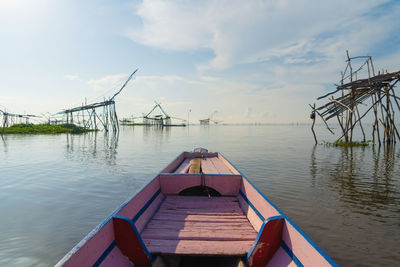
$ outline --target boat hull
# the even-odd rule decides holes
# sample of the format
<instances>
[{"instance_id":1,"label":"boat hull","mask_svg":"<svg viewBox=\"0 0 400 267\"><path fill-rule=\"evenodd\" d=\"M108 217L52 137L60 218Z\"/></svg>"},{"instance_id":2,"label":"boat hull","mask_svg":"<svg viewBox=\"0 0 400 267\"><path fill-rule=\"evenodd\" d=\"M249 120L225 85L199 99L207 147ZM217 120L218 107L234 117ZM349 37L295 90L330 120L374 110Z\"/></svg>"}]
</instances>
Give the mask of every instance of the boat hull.
<instances>
[{"instance_id":1,"label":"boat hull","mask_svg":"<svg viewBox=\"0 0 400 267\"><path fill-rule=\"evenodd\" d=\"M336 266L335 262L328 256L298 227L269 200L220 153L210 153L204 149L198 149L193 152L183 152L132 198L127 201L90 233L59 262L56 266L133 266L151 266L156 259L171 257L226 257L227 260L233 257L243 262L248 266ZM189 173L191 165L196 161L202 161L199 173Z\"/></svg>"}]
</instances>

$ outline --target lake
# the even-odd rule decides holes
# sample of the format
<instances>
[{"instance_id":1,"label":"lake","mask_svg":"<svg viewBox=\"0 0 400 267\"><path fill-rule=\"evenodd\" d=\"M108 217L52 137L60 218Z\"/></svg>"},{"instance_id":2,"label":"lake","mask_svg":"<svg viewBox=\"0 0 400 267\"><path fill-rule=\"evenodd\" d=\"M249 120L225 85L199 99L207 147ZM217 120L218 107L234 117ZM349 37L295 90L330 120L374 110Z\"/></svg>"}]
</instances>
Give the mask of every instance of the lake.
<instances>
[{"instance_id":1,"label":"lake","mask_svg":"<svg viewBox=\"0 0 400 267\"><path fill-rule=\"evenodd\" d=\"M52 266L124 201L133 195L181 152L201 147L220 152L226 157L331 257L340 265L347 266L397 265L400 261L400 150L396 148L380 148L376 146L348 148L329 147L322 145L315 146L309 125L262 125L256 126L212 125L157 129L139 126L133 127L122 127L118 136L105 136L103 132L80 135L7 135L0 144L0 266ZM317 134L328 140L334 140L322 126L316 126Z\"/></svg>"}]
</instances>

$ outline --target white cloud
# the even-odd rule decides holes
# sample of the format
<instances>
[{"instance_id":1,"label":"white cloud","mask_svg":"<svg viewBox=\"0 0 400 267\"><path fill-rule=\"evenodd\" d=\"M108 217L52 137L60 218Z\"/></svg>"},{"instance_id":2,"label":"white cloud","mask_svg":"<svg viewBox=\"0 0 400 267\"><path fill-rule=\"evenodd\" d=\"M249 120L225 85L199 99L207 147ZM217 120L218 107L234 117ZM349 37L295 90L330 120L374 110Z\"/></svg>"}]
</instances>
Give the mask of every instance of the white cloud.
<instances>
[{"instance_id":1,"label":"white cloud","mask_svg":"<svg viewBox=\"0 0 400 267\"><path fill-rule=\"evenodd\" d=\"M68 74L69 75L64 75L64 79L70 80L71 81L76 80L80 77L78 75Z\"/></svg>"},{"instance_id":2,"label":"white cloud","mask_svg":"<svg viewBox=\"0 0 400 267\"><path fill-rule=\"evenodd\" d=\"M110 91L118 89L123 83L126 79L128 75L126 74L115 74L111 75L108 75L98 79L89 80L88 83L92 88L94 91L99 92Z\"/></svg>"},{"instance_id":3,"label":"white cloud","mask_svg":"<svg viewBox=\"0 0 400 267\"><path fill-rule=\"evenodd\" d=\"M301 59L309 53L318 53L320 58L330 57L339 50L342 54L345 48L353 50L362 42L364 48L372 45L379 39L375 35L382 36L392 28L388 20L365 16L365 14L386 1L349 1L345 0L333 1L246 1L204 1L198 2L178 0L174 1L149 1L145 0L136 7L136 13L142 20L142 25L136 27L129 32L130 38L136 42L160 49L186 51L191 51L205 48L214 51L215 57L205 65L200 66L200 69L224 69L236 64L264 61L276 57L287 57L286 63L310 63L311 59ZM393 10L389 10L386 17L392 17L392 21L396 20L397 13ZM331 34L334 38L320 37ZM374 32L375 37L371 39L371 32ZM366 37L365 32L370 33Z\"/></svg>"}]
</instances>

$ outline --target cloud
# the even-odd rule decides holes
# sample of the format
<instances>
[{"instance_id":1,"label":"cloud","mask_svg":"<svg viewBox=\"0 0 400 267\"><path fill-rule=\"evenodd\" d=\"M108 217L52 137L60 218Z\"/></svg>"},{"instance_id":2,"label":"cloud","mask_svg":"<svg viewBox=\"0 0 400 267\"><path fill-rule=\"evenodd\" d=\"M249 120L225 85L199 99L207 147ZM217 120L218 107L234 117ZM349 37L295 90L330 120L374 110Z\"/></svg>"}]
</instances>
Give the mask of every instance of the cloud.
<instances>
[{"instance_id":1,"label":"cloud","mask_svg":"<svg viewBox=\"0 0 400 267\"><path fill-rule=\"evenodd\" d=\"M106 90L110 91L118 89L123 83L126 79L128 75L126 74L115 74L111 75L108 75L98 79L89 80L87 83L91 86L94 91L98 92L102 92Z\"/></svg>"},{"instance_id":2,"label":"cloud","mask_svg":"<svg viewBox=\"0 0 400 267\"><path fill-rule=\"evenodd\" d=\"M142 23L130 29L128 36L135 42L163 50L186 51L194 51L202 49L208 49L213 51L215 57L205 64L199 66L199 70L218 69L225 69L237 64L268 61L274 58L283 58L283 62L288 64L309 63L319 62L337 55L338 49L342 54L346 48L358 51L361 43L363 48L367 50L394 28L389 21L396 21L396 7L385 11L386 15L378 14L368 15L383 4L390 2L385 0L376 1L370 0L360 2L343 0L333 1L320 1L316 0L302 1L252 1L246 2L235 0L216 1L212 0L195 2L182 0L160 1L150 1L146 0L136 6L135 11ZM373 31L375 38L370 38Z\"/></svg>"},{"instance_id":3,"label":"cloud","mask_svg":"<svg viewBox=\"0 0 400 267\"><path fill-rule=\"evenodd\" d=\"M67 74L69 75L64 75L64 79L70 80L71 81L76 80L80 77L77 75Z\"/></svg>"}]
</instances>

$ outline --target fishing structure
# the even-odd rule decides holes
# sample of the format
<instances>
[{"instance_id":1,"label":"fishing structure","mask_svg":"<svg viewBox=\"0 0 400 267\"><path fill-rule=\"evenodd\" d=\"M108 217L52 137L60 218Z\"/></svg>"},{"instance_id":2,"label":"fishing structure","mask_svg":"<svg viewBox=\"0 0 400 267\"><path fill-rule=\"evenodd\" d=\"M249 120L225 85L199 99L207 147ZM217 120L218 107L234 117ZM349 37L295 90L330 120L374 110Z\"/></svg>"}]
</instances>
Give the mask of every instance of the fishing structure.
<instances>
[{"instance_id":1,"label":"fishing structure","mask_svg":"<svg viewBox=\"0 0 400 267\"><path fill-rule=\"evenodd\" d=\"M63 115L66 123L71 124L77 124L82 126L86 129L93 129L97 130L102 126L106 133L111 130L115 133L119 131L119 126L118 119L115 106L115 98L126 86L133 77L138 70L137 68L128 78L122 86L112 97L101 102L98 102L75 107L70 109L67 109L57 113L56 115Z\"/></svg>"},{"instance_id":2,"label":"fishing structure","mask_svg":"<svg viewBox=\"0 0 400 267\"><path fill-rule=\"evenodd\" d=\"M143 115L143 116L120 120L123 125L134 125L155 126L159 127L180 126L186 126L185 122L187 121L185 120L180 118L174 117L172 117L162 108L161 103L154 101L155 105L148 113ZM144 123L135 123L134 119L142 119ZM180 123L172 123L172 119L174 119L180 121ZM159 111L158 113L156 112Z\"/></svg>"},{"instance_id":3,"label":"fishing structure","mask_svg":"<svg viewBox=\"0 0 400 267\"><path fill-rule=\"evenodd\" d=\"M216 113L218 113L218 112L216 109L208 118L199 120L201 126L202 125L209 125L210 123L210 121L215 123L216 124L220 123L221 122L213 119L213 118Z\"/></svg>"},{"instance_id":4,"label":"fishing structure","mask_svg":"<svg viewBox=\"0 0 400 267\"><path fill-rule=\"evenodd\" d=\"M373 142L388 144L394 144L400 137L395 121L395 110L400 111L400 99L395 92L395 87L400 79L400 71L390 72L381 70L376 73L371 56L364 56L350 57L348 51L346 51L347 55L346 66L344 70L341 74L340 84L336 86L336 90L325 95L318 97L317 100L323 99L329 97L327 103L318 107L314 104L310 106L312 110L310 117L313 121L311 129L316 143L318 142L313 128L316 120L316 114L320 117L330 132L334 133L329 127L327 121L335 117L341 129L341 136L336 140L338 141L344 138L344 143L351 143L353 140L353 134L354 130L358 125L361 130L364 142L366 140L365 131L362 120L368 113L373 112L372 135ZM354 70L351 61L362 60L361 65ZM367 69L368 76L365 78L359 78L362 69ZM362 108L364 112L361 115Z\"/></svg>"},{"instance_id":5,"label":"fishing structure","mask_svg":"<svg viewBox=\"0 0 400 267\"><path fill-rule=\"evenodd\" d=\"M1 136L3 137L4 132L5 128L10 126L14 124L20 123L24 123L28 124L29 123L29 119L34 118L40 118L41 116L26 114L19 114L9 113L0 109L0 120L2 123L2 127Z\"/></svg>"}]
</instances>

